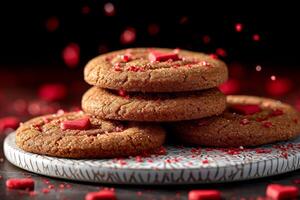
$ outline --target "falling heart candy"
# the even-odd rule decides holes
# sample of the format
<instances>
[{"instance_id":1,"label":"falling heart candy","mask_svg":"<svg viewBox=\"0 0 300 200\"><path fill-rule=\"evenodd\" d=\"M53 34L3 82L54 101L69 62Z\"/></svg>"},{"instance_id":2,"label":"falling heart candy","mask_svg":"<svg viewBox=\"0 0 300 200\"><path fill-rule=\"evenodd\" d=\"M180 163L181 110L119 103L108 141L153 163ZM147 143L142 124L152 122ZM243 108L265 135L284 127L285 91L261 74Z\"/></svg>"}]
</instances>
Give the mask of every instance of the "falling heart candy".
<instances>
[{"instance_id":1,"label":"falling heart candy","mask_svg":"<svg viewBox=\"0 0 300 200\"><path fill-rule=\"evenodd\" d=\"M155 51L150 51L149 55L148 56L148 57L151 62L158 61L160 62L163 61L173 60L172 61L180 60L179 55L178 57L178 53L174 52L167 53Z\"/></svg>"},{"instance_id":2,"label":"falling heart candy","mask_svg":"<svg viewBox=\"0 0 300 200\"><path fill-rule=\"evenodd\" d=\"M220 200L221 198L221 196L220 191L216 190L191 190L188 195L188 200Z\"/></svg>"},{"instance_id":3,"label":"falling heart candy","mask_svg":"<svg viewBox=\"0 0 300 200\"><path fill-rule=\"evenodd\" d=\"M90 126L90 121L88 117L84 117L82 118L73 120L69 120L61 122L60 126L62 130L70 129L77 130L85 130L89 128Z\"/></svg>"},{"instance_id":4,"label":"falling heart candy","mask_svg":"<svg viewBox=\"0 0 300 200\"><path fill-rule=\"evenodd\" d=\"M240 104L235 105L231 106L231 110L232 110L240 114L247 115L251 115L256 113L261 112L261 108L257 105L248 104L244 105Z\"/></svg>"},{"instance_id":5,"label":"falling heart candy","mask_svg":"<svg viewBox=\"0 0 300 200\"><path fill-rule=\"evenodd\" d=\"M299 189L295 186L287 186L276 184L269 184L266 191L266 196L272 199L273 200L293 199L296 199L298 195L299 191Z\"/></svg>"}]
</instances>

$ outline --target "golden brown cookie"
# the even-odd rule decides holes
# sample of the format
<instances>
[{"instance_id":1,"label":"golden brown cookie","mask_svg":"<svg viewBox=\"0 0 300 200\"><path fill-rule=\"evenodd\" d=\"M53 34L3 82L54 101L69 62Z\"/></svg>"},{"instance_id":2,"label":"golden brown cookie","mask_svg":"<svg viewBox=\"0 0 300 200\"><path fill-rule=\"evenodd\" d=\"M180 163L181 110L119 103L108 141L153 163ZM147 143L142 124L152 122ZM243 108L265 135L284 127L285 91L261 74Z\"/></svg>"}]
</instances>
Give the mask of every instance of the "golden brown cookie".
<instances>
[{"instance_id":1,"label":"golden brown cookie","mask_svg":"<svg viewBox=\"0 0 300 200\"><path fill-rule=\"evenodd\" d=\"M207 90L190 92L162 93L127 93L123 90L117 91L104 89L93 87L83 95L82 102L82 108L85 112L107 119L135 121L176 121L194 119L220 114L225 110L226 104L226 97L216 88Z\"/></svg>"},{"instance_id":2,"label":"golden brown cookie","mask_svg":"<svg viewBox=\"0 0 300 200\"><path fill-rule=\"evenodd\" d=\"M163 129L157 125L141 124L130 122L122 122L108 121L92 116L90 116L82 112L71 112L71 113L48 115L32 119L20 126L16 132L16 144L22 149L29 152L59 157L74 158L103 158L110 157L131 156L136 155L154 150L163 144L165 137L165 133Z\"/></svg>"},{"instance_id":3,"label":"golden brown cookie","mask_svg":"<svg viewBox=\"0 0 300 200\"><path fill-rule=\"evenodd\" d=\"M216 87L227 80L228 73L226 65L222 61L212 58L208 55L185 50L156 48L134 48L132 49L120 50L98 56L90 61L86 66L84 72L84 77L87 83L103 88L119 90L119 89L123 89L127 91L154 92L165 92L186 91L201 90Z\"/></svg>"},{"instance_id":4,"label":"golden brown cookie","mask_svg":"<svg viewBox=\"0 0 300 200\"><path fill-rule=\"evenodd\" d=\"M228 108L222 115L208 118L171 124L170 125L175 134L179 140L185 143L192 144L209 146L224 147L255 146L274 142L288 140L297 137L300 133L300 118L298 112L290 106L275 100L257 97L247 96L227 96Z\"/></svg>"}]
</instances>

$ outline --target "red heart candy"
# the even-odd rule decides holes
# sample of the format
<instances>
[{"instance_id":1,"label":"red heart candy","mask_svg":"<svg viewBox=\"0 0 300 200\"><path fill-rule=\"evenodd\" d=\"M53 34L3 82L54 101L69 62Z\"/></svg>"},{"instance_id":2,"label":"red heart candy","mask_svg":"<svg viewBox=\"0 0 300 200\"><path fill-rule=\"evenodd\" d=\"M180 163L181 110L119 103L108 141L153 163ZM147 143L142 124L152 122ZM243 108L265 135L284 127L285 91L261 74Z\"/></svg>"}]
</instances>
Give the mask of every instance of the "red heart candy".
<instances>
[{"instance_id":1,"label":"red heart candy","mask_svg":"<svg viewBox=\"0 0 300 200\"><path fill-rule=\"evenodd\" d=\"M296 199L298 195L299 191L299 189L295 186L287 186L276 184L269 184L266 191L266 196L274 200L291 199Z\"/></svg>"},{"instance_id":2,"label":"red heart candy","mask_svg":"<svg viewBox=\"0 0 300 200\"><path fill-rule=\"evenodd\" d=\"M98 192L93 192L87 193L86 197L85 195L85 200L115 200L117 199L114 191L107 190L103 190Z\"/></svg>"},{"instance_id":3,"label":"red heart candy","mask_svg":"<svg viewBox=\"0 0 300 200\"><path fill-rule=\"evenodd\" d=\"M163 61L173 60L172 61L180 60L180 59L178 55L178 53L174 52L167 53L155 51L151 51L148 56L148 57L151 62L158 61L160 62Z\"/></svg>"},{"instance_id":4,"label":"red heart candy","mask_svg":"<svg viewBox=\"0 0 300 200\"><path fill-rule=\"evenodd\" d=\"M69 120L61 122L60 126L62 130L70 129L77 130L85 130L89 128L90 126L90 121L88 117L84 117L82 118L73 120Z\"/></svg>"},{"instance_id":5,"label":"red heart candy","mask_svg":"<svg viewBox=\"0 0 300 200\"><path fill-rule=\"evenodd\" d=\"M221 195L220 191L216 190L191 190L188 194L188 200L219 200L221 199Z\"/></svg>"},{"instance_id":6,"label":"red heart candy","mask_svg":"<svg viewBox=\"0 0 300 200\"><path fill-rule=\"evenodd\" d=\"M34 187L34 180L30 178L23 178L19 179L15 178L11 178L6 181L6 187L10 189L28 189L32 190Z\"/></svg>"},{"instance_id":7,"label":"red heart candy","mask_svg":"<svg viewBox=\"0 0 300 200\"><path fill-rule=\"evenodd\" d=\"M239 104L231 106L231 109L236 112L240 114L247 115L251 115L256 113L261 112L261 108L257 105L248 104L244 105Z\"/></svg>"}]
</instances>

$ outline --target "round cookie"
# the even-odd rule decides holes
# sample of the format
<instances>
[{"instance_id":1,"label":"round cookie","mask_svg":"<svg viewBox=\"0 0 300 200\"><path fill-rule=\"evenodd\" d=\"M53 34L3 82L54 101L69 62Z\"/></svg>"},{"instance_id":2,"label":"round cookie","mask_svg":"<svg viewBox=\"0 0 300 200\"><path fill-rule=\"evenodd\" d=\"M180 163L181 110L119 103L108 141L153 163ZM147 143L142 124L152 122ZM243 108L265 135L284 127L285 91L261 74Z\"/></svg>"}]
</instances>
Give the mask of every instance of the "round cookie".
<instances>
[{"instance_id":1,"label":"round cookie","mask_svg":"<svg viewBox=\"0 0 300 200\"><path fill-rule=\"evenodd\" d=\"M86 66L84 70L84 78L87 83L103 88L119 90L119 89L123 89L127 91L154 92L167 92L188 91L201 90L216 87L227 80L228 74L226 65L221 61L213 58L208 55L185 50L157 48L134 48L132 49L120 50L98 56L90 61Z\"/></svg>"},{"instance_id":2,"label":"round cookie","mask_svg":"<svg viewBox=\"0 0 300 200\"><path fill-rule=\"evenodd\" d=\"M274 142L288 140L299 136L300 132L300 117L298 112L290 106L275 100L257 97L247 96L228 96L227 98L228 108L222 115L213 117L196 120L170 124L171 129L175 132L175 136L181 141L185 143L199 145L221 147L255 146Z\"/></svg>"},{"instance_id":3,"label":"round cookie","mask_svg":"<svg viewBox=\"0 0 300 200\"><path fill-rule=\"evenodd\" d=\"M107 119L137 121L177 121L194 119L221 114L226 109L226 99L223 93L222 93L216 88L201 91L168 93L127 93L123 90L117 91L104 89L93 87L83 95L82 102L82 108L85 112Z\"/></svg>"},{"instance_id":4,"label":"round cookie","mask_svg":"<svg viewBox=\"0 0 300 200\"><path fill-rule=\"evenodd\" d=\"M137 155L148 152L151 152L162 145L165 139L165 133L163 129L157 125L141 124L130 122L127 123L123 122L107 121L93 116L89 116L81 111L61 114L48 115L32 119L26 122L19 127L16 132L16 144L22 149L29 152L59 157L74 158L99 158L116 157Z\"/></svg>"}]
</instances>

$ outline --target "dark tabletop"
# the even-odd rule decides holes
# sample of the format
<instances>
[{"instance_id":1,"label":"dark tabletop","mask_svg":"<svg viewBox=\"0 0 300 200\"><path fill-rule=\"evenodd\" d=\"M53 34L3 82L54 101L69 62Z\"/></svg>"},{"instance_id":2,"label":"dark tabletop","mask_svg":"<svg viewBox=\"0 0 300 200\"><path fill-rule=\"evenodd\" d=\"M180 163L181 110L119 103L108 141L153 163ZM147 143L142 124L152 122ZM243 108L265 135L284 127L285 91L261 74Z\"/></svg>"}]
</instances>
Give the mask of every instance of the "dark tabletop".
<instances>
[{"instance_id":1,"label":"dark tabletop","mask_svg":"<svg viewBox=\"0 0 300 200\"><path fill-rule=\"evenodd\" d=\"M0 133L0 200L11 199L52 199L71 199L84 199L87 192L97 191L103 187L107 187L115 189L118 199L187 199L187 192L194 189L217 189L221 191L223 199L256 199L265 195L266 186L270 183L293 184L295 180L300 179L300 170L293 172L281 175L253 180L230 183L219 184L189 185L172 186L168 185L160 186L146 186L138 185L134 186L122 185L109 185L84 183L51 178L27 172L12 165L4 158L3 151L3 140L8 133ZM81 96L89 86L84 83L81 71L75 71L71 72L62 70L58 72L47 73L41 69L40 71L36 70L32 73L22 73L22 70L17 70L19 75L5 71L1 71L0 90L0 118L7 116L16 116L22 121L26 120L34 116L44 114L58 108L73 109L80 106L80 102ZM41 83L56 82L66 85L68 93L66 94L65 98L57 102L46 102L40 99L38 93ZM7 189L4 182L9 178L19 178L31 176L35 181L35 195L31 196L32 194L25 191L11 190ZM252 83L261 84L264 77L260 77L256 75L255 81L241 82L244 91L240 90L239 93L256 94L265 96L270 95L260 87L247 83ZM277 98L295 105L299 88L295 87L283 95L275 98ZM298 85L297 73L292 72L288 75L291 79L295 75L294 83ZM50 193L43 193L42 191L50 186ZM239 80L248 80L241 76ZM250 73L246 77L254 77ZM47 74L47 76L41 76L41 74Z\"/></svg>"}]
</instances>

